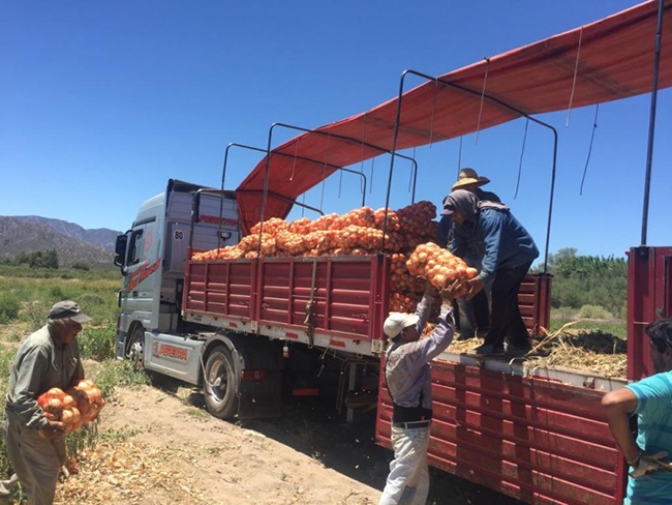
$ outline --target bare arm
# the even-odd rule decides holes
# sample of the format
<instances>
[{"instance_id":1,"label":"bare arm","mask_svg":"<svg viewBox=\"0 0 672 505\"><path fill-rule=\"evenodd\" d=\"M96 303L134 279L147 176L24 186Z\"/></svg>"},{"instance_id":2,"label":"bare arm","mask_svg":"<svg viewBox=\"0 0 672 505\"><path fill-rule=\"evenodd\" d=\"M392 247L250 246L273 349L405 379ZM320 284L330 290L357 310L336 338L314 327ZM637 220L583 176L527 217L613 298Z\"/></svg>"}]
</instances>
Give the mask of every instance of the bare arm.
<instances>
[{"instance_id":1,"label":"bare arm","mask_svg":"<svg viewBox=\"0 0 672 505\"><path fill-rule=\"evenodd\" d=\"M623 388L605 394L601 402L611 431L617 444L623 453L627 461L631 465L636 466L642 450L637 446L634 435L630 432L629 419L630 415L637 408L638 402L637 398L633 392L627 388Z\"/></svg>"}]
</instances>

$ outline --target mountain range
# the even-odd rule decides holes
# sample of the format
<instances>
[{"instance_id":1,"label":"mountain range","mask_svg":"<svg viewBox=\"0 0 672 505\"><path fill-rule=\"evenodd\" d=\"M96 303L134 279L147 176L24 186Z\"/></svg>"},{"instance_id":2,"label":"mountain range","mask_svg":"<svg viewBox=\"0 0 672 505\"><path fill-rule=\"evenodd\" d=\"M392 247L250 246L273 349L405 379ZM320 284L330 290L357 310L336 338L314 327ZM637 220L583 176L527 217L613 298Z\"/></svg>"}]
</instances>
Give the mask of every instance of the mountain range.
<instances>
[{"instance_id":1,"label":"mountain range","mask_svg":"<svg viewBox=\"0 0 672 505\"><path fill-rule=\"evenodd\" d=\"M83 261L92 266L107 264L111 264L114 256L114 249L116 238L121 232L103 228L95 229L86 229L76 224L61 220L36 216L0 216L0 259L13 258L23 252L27 253L55 249L59 260L59 265L68 266L77 261Z\"/></svg>"}]
</instances>

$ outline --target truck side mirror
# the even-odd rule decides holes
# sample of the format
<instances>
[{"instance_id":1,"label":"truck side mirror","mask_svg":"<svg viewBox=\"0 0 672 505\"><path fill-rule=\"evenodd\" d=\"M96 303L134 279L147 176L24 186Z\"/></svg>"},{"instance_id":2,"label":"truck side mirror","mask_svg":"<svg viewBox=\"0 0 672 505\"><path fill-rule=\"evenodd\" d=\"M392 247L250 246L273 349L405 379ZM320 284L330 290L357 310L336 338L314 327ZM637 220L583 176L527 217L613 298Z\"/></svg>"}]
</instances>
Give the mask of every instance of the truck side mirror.
<instances>
[{"instance_id":1,"label":"truck side mirror","mask_svg":"<svg viewBox=\"0 0 672 505\"><path fill-rule=\"evenodd\" d=\"M125 264L127 241L127 235L118 235L116 240L115 247L115 252L114 265L120 267L121 273L123 275L125 275Z\"/></svg>"}]
</instances>

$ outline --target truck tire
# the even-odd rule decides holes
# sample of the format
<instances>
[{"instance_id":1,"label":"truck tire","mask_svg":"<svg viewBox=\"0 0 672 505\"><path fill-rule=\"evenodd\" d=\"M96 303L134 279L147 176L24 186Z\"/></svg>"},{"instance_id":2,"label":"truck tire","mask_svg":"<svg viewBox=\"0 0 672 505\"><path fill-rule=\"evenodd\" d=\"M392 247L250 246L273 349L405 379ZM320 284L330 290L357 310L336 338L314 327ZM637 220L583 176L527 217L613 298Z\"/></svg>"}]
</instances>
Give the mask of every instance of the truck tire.
<instances>
[{"instance_id":1,"label":"truck tire","mask_svg":"<svg viewBox=\"0 0 672 505\"><path fill-rule=\"evenodd\" d=\"M144 369L144 355L145 333L143 326L140 326L135 328L128 342L126 356L132 363L134 370L138 371Z\"/></svg>"},{"instance_id":2,"label":"truck tire","mask_svg":"<svg viewBox=\"0 0 672 505\"><path fill-rule=\"evenodd\" d=\"M238 395L239 381L236 373L232 356L230 351L225 345L219 345L214 347L208 357L205 365L204 378L204 382L205 402L207 410L214 416L223 419L231 419L237 414L238 406Z\"/></svg>"}]
</instances>

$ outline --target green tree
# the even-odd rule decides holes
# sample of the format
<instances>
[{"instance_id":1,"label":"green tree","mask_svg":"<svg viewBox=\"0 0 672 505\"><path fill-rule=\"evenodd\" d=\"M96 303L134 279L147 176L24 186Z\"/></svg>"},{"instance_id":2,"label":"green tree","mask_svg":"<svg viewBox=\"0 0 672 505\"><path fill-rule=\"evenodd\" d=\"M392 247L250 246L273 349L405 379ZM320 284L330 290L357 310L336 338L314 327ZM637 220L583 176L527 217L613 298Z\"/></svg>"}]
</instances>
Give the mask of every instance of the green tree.
<instances>
[{"instance_id":1,"label":"green tree","mask_svg":"<svg viewBox=\"0 0 672 505\"><path fill-rule=\"evenodd\" d=\"M14 262L18 264L27 264L32 268L37 268L58 269L59 267L57 253L55 249L50 249L45 251L25 252L20 253L15 257Z\"/></svg>"},{"instance_id":2,"label":"green tree","mask_svg":"<svg viewBox=\"0 0 672 505\"><path fill-rule=\"evenodd\" d=\"M601 306L615 315L620 315L627 296L627 262L625 258L589 256L578 255L578 250L574 248L564 248L553 254L549 254L549 271L553 276L551 295L551 304L554 308L567 307L578 309L585 305ZM539 271L543 270L543 265L538 265L535 270Z\"/></svg>"}]
</instances>

